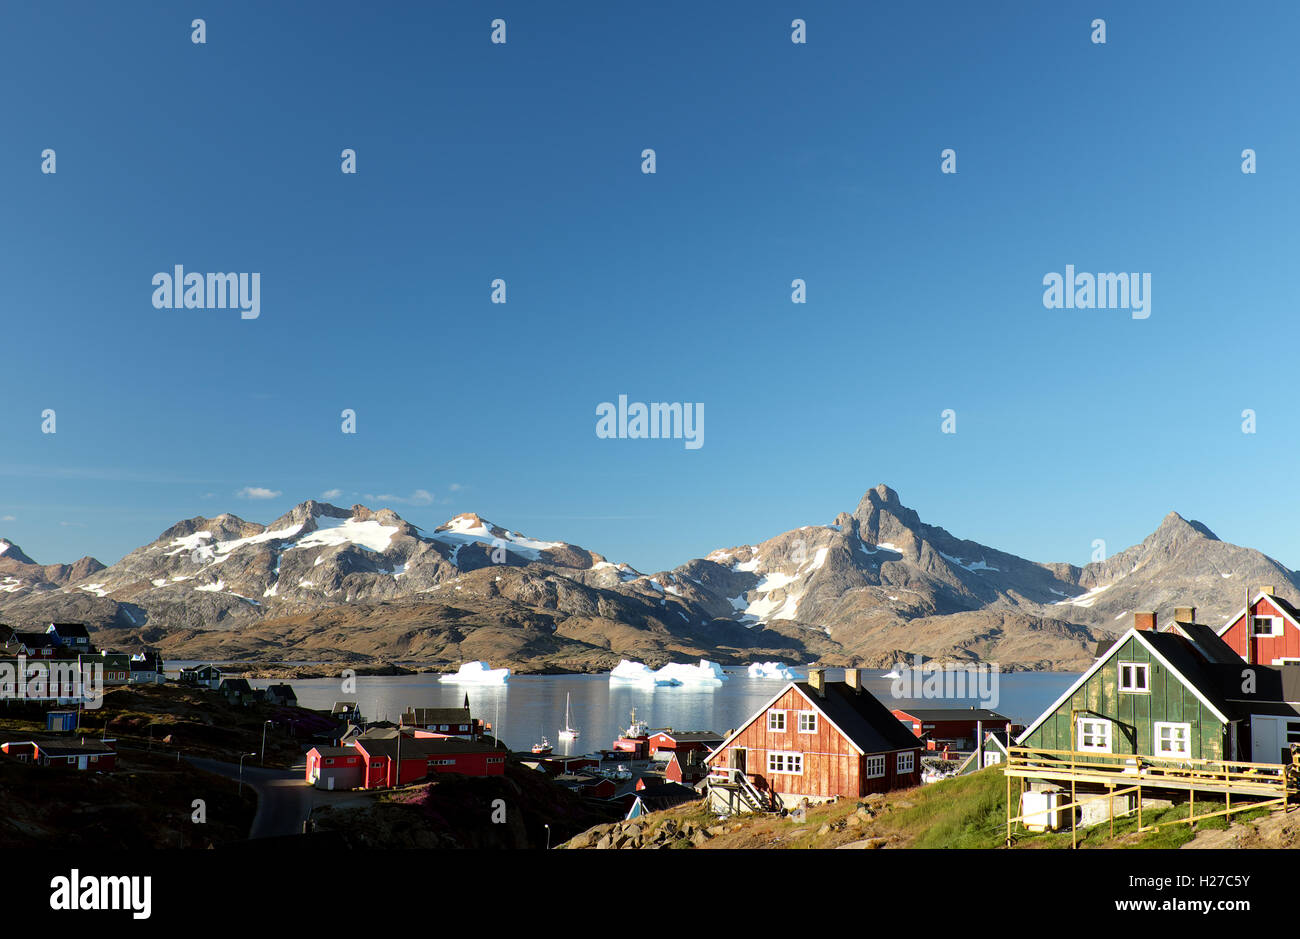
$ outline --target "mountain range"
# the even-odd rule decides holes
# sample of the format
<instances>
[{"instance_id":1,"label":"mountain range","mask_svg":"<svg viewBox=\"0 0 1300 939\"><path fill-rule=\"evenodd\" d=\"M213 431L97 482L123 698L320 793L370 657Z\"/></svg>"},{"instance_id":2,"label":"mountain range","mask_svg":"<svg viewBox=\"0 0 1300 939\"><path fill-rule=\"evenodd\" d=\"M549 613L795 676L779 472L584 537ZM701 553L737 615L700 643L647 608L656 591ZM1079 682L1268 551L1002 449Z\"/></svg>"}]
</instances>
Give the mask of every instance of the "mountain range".
<instances>
[{"instance_id":1,"label":"mountain range","mask_svg":"<svg viewBox=\"0 0 1300 939\"><path fill-rule=\"evenodd\" d=\"M427 532L389 510L306 501L266 526L228 514L183 520L109 567L88 556L72 564L41 566L10 541L0 540L0 619L18 628L36 628L52 621L84 621L102 646L159 648L168 658L448 666L477 658L527 671L608 669L623 657L651 664L705 656L728 665L775 657L789 662L884 667L916 657L953 662L996 662L1005 668L1078 669L1090 664L1097 642L1127 627L1135 610L1158 610L1166 620L1173 606L1198 606L1200 621L1217 625L1240 606L1245 587L1272 584L1282 593L1297 585L1296 573L1258 551L1220 541L1205 525L1170 512L1147 539L1109 558L1082 566L1035 562L957 536L923 521L883 484L829 524L804 526L756 544L721 548L670 570L646 574L574 544L535 540L467 513Z\"/></svg>"}]
</instances>

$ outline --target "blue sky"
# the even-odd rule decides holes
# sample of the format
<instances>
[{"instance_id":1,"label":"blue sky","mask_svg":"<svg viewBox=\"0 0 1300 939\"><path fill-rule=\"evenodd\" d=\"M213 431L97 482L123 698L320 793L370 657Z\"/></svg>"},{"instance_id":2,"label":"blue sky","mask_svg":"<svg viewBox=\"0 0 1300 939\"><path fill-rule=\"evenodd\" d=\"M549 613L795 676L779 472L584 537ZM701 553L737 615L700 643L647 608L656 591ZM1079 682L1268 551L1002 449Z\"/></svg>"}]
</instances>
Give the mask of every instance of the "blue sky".
<instances>
[{"instance_id":1,"label":"blue sky","mask_svg":"<svg viewBox=\"0 0 1300 939\"><path fill-rule=\"evenodd\" d=\"M0 46L4 133L0 151L0 319L5 406L0 415L0 531L44 564L92 554L110 563L180 519L229 511L265 523L308 497L388 505L425 528L468 510L536 537L572 541L650 571L852 510L865 490L886 481L930 523L1036 560L1086 563L1098 537L1114 552L1146 536L1170 509L1203 521L1220 535L1300 566L1300 534L1287 522L1298 427L1289 351L1296 343L1297 174L1295 4L998 3L697 5L501 4L158 4L31 4L7 8ZM235 310L155 310L150 278L178 263L190 271L261 272L261 317L244 321ZM1042 277L1066 268L1152 273L1152 312L1044 309ZM595 407L622 394L634 401L703 402L706 441L598 439ZM940 174L940 150L957 150L958 174ZM488 42L494 16L507 20L507 44ZM207 44L189 41L193 16L207 19ZM340 173L342 148L357 150L358 174ZM794 17L807 19L807 45L789 42ZM789 302L794 277L808 282L808 304ZM1107 44L1089 42L1093 18L1107 19ZM495 277L507 280L508 304L489 303ZM340 433L342 409L356 409L358 434ZM657 174L640 173L640 152L656 149ZM1258 151L1258 174L1240 172L1245 147ZM57 150L57 174L39 172L44 148ZM1258 433L1241 433L1244 408L1257 410ZM56 409L57 434L40 433L44 409ZM946 408L957 412L957 434L939 432ZM250 486L280 496L239 497Z\"/></svg>"}]
</instances>

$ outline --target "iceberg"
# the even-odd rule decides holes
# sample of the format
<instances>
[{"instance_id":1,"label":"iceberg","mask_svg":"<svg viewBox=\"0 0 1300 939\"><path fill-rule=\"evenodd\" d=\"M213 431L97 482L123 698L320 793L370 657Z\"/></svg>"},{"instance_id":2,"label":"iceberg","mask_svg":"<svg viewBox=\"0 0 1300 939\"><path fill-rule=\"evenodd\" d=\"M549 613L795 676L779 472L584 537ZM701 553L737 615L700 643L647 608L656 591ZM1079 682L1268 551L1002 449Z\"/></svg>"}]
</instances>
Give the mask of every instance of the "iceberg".
<instances>
[{"instance_id":1,"label":"iceberg","mask_svg":"<svg viewBox=\"0 0 1300 939\"><path fill-rule=\"evenodd\" d=\"M794 680L798 678L795 672L780 662L767 662L763 663L754 663L748 666L748 677L756 679L775 679Z\"/></svg>"},{"instance_id":2,"label":"iceberg","mask_svg":"<svg viewBox=\"0 0 1300 939\"><path fill-rule=\"evenodd\" d=\"M610 681L623 681L660 686L676 686L681 684L680 680L667 676L662 676L643 663L626 660L622 660L610 673Z\"/></svg>"},{"instance_id":3,"label":"iceberg","mask_svg":"<svg viewBox=\"0 0 1300 939\"><path fill-rule=\"evenodd\" d=\"M655 672L656 679L671 678L683 684L720 683L728 678L720 666L707 660L701 659L698 665L691 665L671 663Z\"/></svg>"},{"instance_id":4,"label":"iceberg","mask_svg":"<svg viewBox=\"0 0 1300 939\"><path fill-rule=\"evenodd\" d=\"M488 662L481 661L462 663L457 673L439 676L440 682L487 684L503 684L507 682L510 674L510 668L491 669Z\"/></svg>"}]
</instances>

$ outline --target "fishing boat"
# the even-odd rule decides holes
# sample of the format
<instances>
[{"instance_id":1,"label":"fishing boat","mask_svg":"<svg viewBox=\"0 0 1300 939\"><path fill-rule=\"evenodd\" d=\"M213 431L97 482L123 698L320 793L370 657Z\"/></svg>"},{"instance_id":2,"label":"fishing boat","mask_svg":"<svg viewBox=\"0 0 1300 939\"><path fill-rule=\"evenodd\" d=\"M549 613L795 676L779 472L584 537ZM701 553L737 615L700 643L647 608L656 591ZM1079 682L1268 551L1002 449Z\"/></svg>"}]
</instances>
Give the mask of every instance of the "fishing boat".
<instances>
[{"instance_id":1,"label":"fishing boat","mask_svg":"<svg viewBox=\"0 0 1300 939\"><path fill-rule=\"evenodd\" d=\"M566 716L564 728L559 731L558 736L561 741L574 741L579 737L580 731L572 726L570 710L570 695L566 693Z\"/></svg>"},{"instance_id":2,"label":"fishing boat","mask_svg":"<svg viewBox=\"0 0 1300 939\"><path fill-rule=\"evenodd\" d=\"M550 755L553 751L553 747L544 735L541 742L533 745L530 751L536 755Z\"/></svg>"}]
</instances>

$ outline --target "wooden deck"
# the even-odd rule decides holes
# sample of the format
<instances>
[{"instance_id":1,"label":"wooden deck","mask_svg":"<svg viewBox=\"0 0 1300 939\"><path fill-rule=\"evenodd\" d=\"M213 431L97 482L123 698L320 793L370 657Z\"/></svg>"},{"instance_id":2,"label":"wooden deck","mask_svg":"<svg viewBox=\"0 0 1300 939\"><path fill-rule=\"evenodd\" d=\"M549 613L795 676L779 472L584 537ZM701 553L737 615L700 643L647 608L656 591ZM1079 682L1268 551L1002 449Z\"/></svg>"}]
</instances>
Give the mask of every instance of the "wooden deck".
<instances>
[{"instance_id":1,"label":"wooden deck","mask_svg":"<svg viewBox=\"0 0 1300 939\"><path fill-rule=\"evenodd\" d=\"M1284 800L1297 791L1294 785L1288 785L1283 764L1218 761L1040 749L1014 746L1008 748L1009 757L1003 767L1007 778L1037 779L1110 788L1139 786L1145 789L1166 790Z\"/></svg>"}]
</instances>

